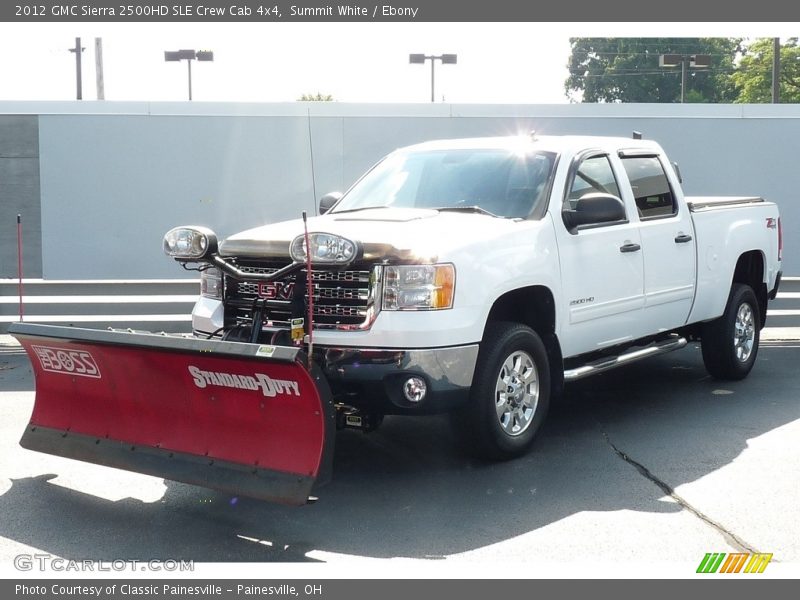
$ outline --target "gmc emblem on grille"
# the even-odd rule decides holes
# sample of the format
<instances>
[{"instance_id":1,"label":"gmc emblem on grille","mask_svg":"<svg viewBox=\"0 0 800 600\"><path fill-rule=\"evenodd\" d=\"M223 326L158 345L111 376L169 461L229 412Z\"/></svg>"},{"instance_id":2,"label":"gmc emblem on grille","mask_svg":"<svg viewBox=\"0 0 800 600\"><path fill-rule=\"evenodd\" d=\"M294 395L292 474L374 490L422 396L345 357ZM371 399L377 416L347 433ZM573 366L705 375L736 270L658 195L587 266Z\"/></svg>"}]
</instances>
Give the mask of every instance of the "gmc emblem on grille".
<instances>
[{"instance_id":1,"label":"gmc emblem on grille","mask_svg":"<svg viewBox=\"0 0 800 600\"><path fill-rule=\"evenodd\" d=\"M269 300L291 300L293 296L294 284L293 282L260 282L258 288L258 293L259 297Z\"/></svg>"}]
</instances>

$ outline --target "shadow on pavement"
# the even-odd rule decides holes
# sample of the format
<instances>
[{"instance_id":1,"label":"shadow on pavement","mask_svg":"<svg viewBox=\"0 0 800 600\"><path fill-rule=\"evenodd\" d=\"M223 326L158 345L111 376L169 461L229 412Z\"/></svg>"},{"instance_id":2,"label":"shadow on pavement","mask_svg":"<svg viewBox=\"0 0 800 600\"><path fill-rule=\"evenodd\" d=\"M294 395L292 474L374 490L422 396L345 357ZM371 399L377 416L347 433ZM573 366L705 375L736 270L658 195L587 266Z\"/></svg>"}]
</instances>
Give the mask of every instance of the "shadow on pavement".
<instances>
[{"instance_id":1,"label":"shadow on pavement","mask_svg":"<svg viewBox=\"0 0 800 600\"><path fill-rule=\"evenodd\" d=\"M747 447L748 440L800 418L800 381L793 368L800 357L800 348L762 348L758 364L750 378L741 382L718 382L707 377L696 346L568 386L565 397L555 406L533 450L527 457L504 463L482 463L456 453L445 417L388 418L380 430L370 434L348 431L338 433L334 481L319 491L320 501L307 507L291 508L231 497L169 481L162 500L149 504L131 498L113 502L47 483L50 474L15 480L0 500L0 535L68 559L193 559L197 561L308 561L310 549L366 557L436 558L479 548L519 536L583 511L619 511L671 512L681 510L676 504L658 501L665 494L615 454L605 437L673 487L693 481L730 463Z\"/></svg>"}]
</instances>

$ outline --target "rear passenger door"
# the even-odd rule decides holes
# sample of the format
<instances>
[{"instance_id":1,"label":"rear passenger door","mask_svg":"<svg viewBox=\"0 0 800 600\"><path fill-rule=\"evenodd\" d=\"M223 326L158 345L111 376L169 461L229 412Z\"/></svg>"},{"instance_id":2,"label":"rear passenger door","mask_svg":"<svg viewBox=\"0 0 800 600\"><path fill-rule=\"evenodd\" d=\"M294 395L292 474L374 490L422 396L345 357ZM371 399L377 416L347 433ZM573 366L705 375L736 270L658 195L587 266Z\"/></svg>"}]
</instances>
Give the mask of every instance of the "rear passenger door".
<instances>
[{"instance_id":1,"label":"rear passenger door","mask_svg":"<svg viewBox=\"0 0 800 600\"><path fill-rule=\"evenodd\" d=\"M630 185L629 190L637 208L644 264L644 319L653 334L683 326L688 319L694 295L696 276L696 251L692 219L677 183L673 184L667 174L663 155L633 151L620 151L619 156Z\"/></svg>"}]
</instances>

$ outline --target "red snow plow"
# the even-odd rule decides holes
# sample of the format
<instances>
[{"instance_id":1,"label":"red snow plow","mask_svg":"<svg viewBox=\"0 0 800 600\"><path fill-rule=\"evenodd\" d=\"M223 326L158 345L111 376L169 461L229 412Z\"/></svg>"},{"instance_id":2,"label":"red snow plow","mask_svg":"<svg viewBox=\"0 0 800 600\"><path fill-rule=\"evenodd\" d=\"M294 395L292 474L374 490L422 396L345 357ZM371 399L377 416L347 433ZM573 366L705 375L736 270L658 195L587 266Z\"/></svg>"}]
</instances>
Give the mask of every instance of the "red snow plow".
<instances>
[{"instance_id":1,"label":"red snow plow","mask_svg":"<svg viewBox=\"0 0 800 600\"><path fill-rule=\"evenodd\" d=\"M314 486L331 479L336 414L328 385L317 367L308 367L303 351L293 347L206 340L181 336L119 331L104 331L17 323L9 331L23 344L33 366L36 383L35 408L20 444L28 449L133 471L261 499L293 505L306 504Z\"/></svg>"}]
</instances>

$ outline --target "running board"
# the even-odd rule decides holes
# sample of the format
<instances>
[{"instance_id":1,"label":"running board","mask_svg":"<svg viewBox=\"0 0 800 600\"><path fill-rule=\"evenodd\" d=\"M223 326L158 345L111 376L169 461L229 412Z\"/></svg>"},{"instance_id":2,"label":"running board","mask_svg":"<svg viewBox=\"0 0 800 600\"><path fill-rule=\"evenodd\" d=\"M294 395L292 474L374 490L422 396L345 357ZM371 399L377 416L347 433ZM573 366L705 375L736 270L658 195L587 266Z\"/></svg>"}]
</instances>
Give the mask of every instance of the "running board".
<instances>
[{"instance_id":1,"label":"running board","mask_svg":"<svg viewBox=\"0 0 800 600\"><path fill-rule=\"evenodd\" d=\"M688 342L685 338L679 337L657 342L652 345L615 356L608 357L594 361L582 366L564 371L564 380L568 382L575 381L599 373L632 363L642 359L680 349L686 346Z\"/></svg>"}]
</instances>

